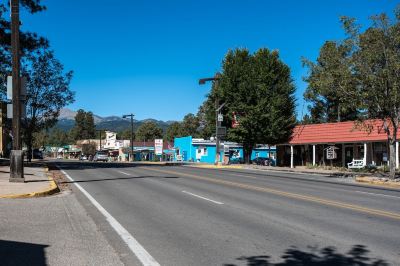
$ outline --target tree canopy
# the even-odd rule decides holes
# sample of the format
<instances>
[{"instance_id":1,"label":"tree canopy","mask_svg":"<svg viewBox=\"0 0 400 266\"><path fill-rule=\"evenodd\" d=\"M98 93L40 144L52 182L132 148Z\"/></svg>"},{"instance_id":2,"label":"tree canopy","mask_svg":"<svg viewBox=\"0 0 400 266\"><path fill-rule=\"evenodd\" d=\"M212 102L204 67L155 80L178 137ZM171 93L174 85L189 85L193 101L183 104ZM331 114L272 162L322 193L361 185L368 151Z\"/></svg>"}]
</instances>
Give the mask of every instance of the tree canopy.
<instances>
[{"instance_id":1,"label":"tree canopy","mask_svg":"<svg viewBox=\"0 0 400 266\"><path fill-rule=\"evenodd\" d=\"M395 20L389 19L388 15L383 14L371 17L372 25L362 33L354 18L345 17L341 18L346 34L346 39L336 42L327 42L321 50L317 63L306 63L310 68L310 74L306 79L309 83L309 87L306 93L306 98L313 99L327 99L327 95L331 95L336 102L336 109L340 103L340 109L351 112L356 111L358 120L368 124L369 119L377 119L381 120L390 145L390 177L395 178L395 144L398 137L398 130L400 118L400 85L399 81L400 65L400 9L395 9ZM329 111L328 116L336 115L334 111Z\"/></svg>"},{"instance_id":2,"label":"tree canopy","mask_svg":"<svg viewBox=\"0 0 400 266\"><path fill-rule=\"evenodd\" d=\"M157 124L151 121L148 121L139 126L139 127L136 132L136 140L139 141L152 141L155 139L162 138L163 136L163 131L159 126L158 128Z\"/></svg>"},{"instance_id":3,"label":"tree canopy","mask_svg":"<svg viewBox=\"0 0 400 266\"><path fill-rule=\"evenodd\" d=\"M280 60L278 52L262 48L252 54L246 49L238 49L229 51L225 57L221 73L206 101L201 108L201 113L207 122L206 128L215 129L215 104L216 98L219 104L226 104L222 110L224 117L223 125L229 128L228 139L238 142L243 144L246 162L249 162L251 153L256 144L274 144L287 142L290 137L296 121L295 116L295 104L294 93L295 89L291 78L289 67ZM233 113L240 114L240 120L238 127L232 127Z\"/></svg>"},{"instance_id":4,"label":"tree canopy","mask_svg":"<svg viewBox=\"0 0 400 266\"><path fill-rule=\"evenodd\" d=\"M94 122L93 113L91 112L87 112L82 109L79 109L75 117L75 125L71 130L72 139L77 140L92 139L96 137L96 130Z\"/></svg>"}]
</instances>

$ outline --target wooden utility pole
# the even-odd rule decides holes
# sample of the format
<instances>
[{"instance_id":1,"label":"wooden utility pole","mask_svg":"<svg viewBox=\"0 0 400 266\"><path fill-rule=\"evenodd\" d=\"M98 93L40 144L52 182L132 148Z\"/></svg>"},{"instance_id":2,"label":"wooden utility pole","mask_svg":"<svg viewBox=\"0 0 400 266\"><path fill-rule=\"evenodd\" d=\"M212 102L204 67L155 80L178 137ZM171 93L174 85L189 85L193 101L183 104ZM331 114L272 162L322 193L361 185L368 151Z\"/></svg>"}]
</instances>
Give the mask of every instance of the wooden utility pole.
<instances>
[{"instance_id":1,"label":"wooden utility pole","mask_svg":"<svg viewBox=\"0 0 400 266\"><path fill-rule=\"evenodd\" d=\"M13 150L11 151L10 166L10 182L24 182L24 175L23 156L21 138L21 90L20 67L20 51L19 28L20 23L19 18L19 0L11 0L11 35L12 57L12 99L13 109L12 128Z\"/></svg>"}]
</instances>

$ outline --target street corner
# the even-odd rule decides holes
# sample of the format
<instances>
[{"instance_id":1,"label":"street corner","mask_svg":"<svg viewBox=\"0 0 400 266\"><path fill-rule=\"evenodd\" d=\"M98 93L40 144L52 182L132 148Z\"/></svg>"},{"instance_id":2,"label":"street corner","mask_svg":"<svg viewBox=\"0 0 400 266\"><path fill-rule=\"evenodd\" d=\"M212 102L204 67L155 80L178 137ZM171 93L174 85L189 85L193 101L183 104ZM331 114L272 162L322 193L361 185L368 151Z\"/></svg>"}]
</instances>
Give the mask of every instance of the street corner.
<instances>
[{"instance_id":1,"label":"street corner","mask_svg":"<svg viewBox=\"0 0 400 266\"><path fill-rule=\"evenodd\" d=\"M25 182L19 183L10 183L8 180L8 173L5 171L1 173L0 180L1 185L0 188L0 199L17 199L39 197L43 197L51 195L60 192L59 188L53 177L52 173L50 172L48 167L38 168L31 168L27 167L25 173Z\"/></svg>"},{"instance_id":2,"label":"street corner","mask_svg":"<svg viewBox=\"0 0 400 266\"><path fill-rule=\"evenodd\" d=\"M400 178L395 178L397 179L392 180L388 178L379 177L369 176L356 176L355 179L356 182L374 185L389 187L398 188L400 189Z\"/></svg>"}]
</instances>

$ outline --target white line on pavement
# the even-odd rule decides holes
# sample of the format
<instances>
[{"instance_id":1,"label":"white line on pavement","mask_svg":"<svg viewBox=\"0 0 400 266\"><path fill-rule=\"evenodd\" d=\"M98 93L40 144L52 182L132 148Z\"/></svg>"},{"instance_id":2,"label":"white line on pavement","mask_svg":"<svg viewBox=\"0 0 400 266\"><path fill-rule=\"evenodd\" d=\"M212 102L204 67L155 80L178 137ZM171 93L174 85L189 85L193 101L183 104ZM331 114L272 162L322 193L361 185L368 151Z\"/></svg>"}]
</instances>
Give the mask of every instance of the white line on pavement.
<instances>
[{"instance_id":1,"label":"white line on pavement","mask_svg":"<svg viewBox=\"0 0 400 266\"><path fill-rule=\"evenodd\" d=\"M160 266L160 265L128 231L109 213L89 194L83 187L76 183L73 183L90 201L105 217L109 223L136 256L144 266ZM75 181L63 170L60 171L72 182Z\"/></svg>"},{"instance_id":2,"label":"white line on pavement","mask_svg":"<svg viewBox=\"0 0 400 266\"><path fill-rule=\"evenodd\" d=\"M131 176L131 174L121 171L117 171L120 173L128 176Z\"/></svg>"},{"instance_id":3,"label":"white line on pavement","mask_svg":"<svg viewBox=\"0 0 400 266\"><path fill-rule=\"evenodd\" d=\"M200 196L186 191L182 191L182 193L188 194L198 198L206 200L212 202L216 204L223 205L224 203L216 201Z\"/></svg>"},{"instance_id":4,"label":"white line on pavement","mask_svg":"<svg viewBox=\"0 0 400 266\"><path fill-rule=\"evenodd\" d=\"M356 191L354 192L361 193L375 195L379 196L388 197L396 198L400 198L400 196L396 196L383 194L375 193L360 191Z\"/></svg>"}]
</instances>

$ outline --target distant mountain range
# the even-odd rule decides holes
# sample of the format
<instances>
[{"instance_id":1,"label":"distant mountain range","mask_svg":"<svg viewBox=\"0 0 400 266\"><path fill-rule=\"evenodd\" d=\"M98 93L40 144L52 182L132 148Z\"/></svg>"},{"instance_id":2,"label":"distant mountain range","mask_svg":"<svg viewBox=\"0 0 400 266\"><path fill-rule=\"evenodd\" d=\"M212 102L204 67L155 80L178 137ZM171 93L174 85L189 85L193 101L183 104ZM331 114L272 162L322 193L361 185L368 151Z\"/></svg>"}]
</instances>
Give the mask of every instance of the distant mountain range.
<instances>
[{"instance_id":1,"label":"distant mountain range","mask_svg":"<svg viewBox=\"0 0 400 266\"><path fill-rule=\"evenodd\" d=\"M102 117L94 114L94 121L97 129L111 130L116 132L125 130L130 129L131 125L130 118L126 119L116 116ZM60 111L59 121L55 127L60 129L64 131L69 131L74 126L75 122L75 117L78 112L65 108ZM146 122L152 121L154 122L165 131L167 127L175 121L163 121L159 120L151 119L138 120L134 119L134 131L142 124Z\"/></svg>"}]
</instances>

